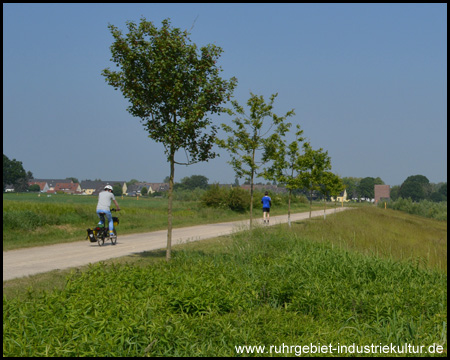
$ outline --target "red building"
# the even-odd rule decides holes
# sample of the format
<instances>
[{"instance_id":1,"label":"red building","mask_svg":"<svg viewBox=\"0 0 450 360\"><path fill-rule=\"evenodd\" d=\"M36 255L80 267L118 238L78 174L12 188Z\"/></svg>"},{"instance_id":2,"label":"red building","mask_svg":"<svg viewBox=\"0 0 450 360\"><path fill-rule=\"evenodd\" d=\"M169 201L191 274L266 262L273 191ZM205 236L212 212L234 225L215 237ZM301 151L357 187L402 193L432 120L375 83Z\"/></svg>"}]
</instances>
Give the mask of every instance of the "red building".
<instances>
[{"instance_id":1,"label":"red building","mask_svg":"<svg viewBox=\"0 0 450 360\"><path fill-rule=\"evenodd\" d=\"M390 185L375 185L374 194L375 204L377 204L379 200L384 200L389 201L390 199Z\"/></svg>"}]
</instances>

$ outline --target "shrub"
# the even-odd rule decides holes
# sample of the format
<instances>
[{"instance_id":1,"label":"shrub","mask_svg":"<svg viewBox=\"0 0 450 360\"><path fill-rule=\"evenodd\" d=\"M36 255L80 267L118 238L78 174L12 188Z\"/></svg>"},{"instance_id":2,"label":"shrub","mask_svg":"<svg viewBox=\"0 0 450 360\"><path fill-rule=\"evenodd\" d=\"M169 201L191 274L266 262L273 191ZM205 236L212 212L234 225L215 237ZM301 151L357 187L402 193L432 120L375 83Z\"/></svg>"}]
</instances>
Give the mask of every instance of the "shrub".
<instances>
[{"instance_id":1,"label":"shrub","mask_svg":"<svg viewBox=\"0 0 450 360\"><path fill-rule=\"evenodd\" d=\"M30 186L29 185L28 190L30 192L39 192L40 190L40 186L38 184L34 184Z\"/></svg>"},{"instance_id":2,"label":"shrub","mask_svg":"<svg viewBox=\"0 0 450 360\"><path fill-rule=\"evenodd\" d=\"M239 212L244 212L249 209L250 205L250 193L247 191L243 189L239 188L232 188L229 192L226 201L228 208L234 211Z\"/></svg>"},{"instance_id":3,"label":"shrub","mask_svg":"<svg viewBox=\"0 0 450 360\"><path fill-rule=\"evenodd\" d=\"M447 221L447 202L443 202L437 203L427 200L423 200L419 202L415 202L410 198L406 199L402 198L397 199L399 200L391 201L387 202L387 207L391 209L396 210L402 211L411 214L421 216L438 220L443 221ZM378 207L384 207L384 202L379 201Z\"/></svg>"},{"instance_id":4,"label":"shrub","mask_svg":"<svg viewBox=\"0 0 450 360\"><path fill-rule=\"evenodd\" d=\"M238 188L232 188L230 189L222 187L216 184L210 186L206 192L201 198L201 202L203 206L209 207L226 209L230 209L237 212L244 212L248 210L250 206L250 193L244 189Z\"/></svg>"},{"instance_id":5,"label":"shrub","mask_svg":"<svg viewBox=\"0 0 450 360\"><path fill-rule=\"evenodd\" d=\"M207 207L220 208L227 208L226 200L228 191L226 188L222 188L217 184L212 184L207 190L205 194L201 198L201 204Z\"/></svg>"}]
</instances>

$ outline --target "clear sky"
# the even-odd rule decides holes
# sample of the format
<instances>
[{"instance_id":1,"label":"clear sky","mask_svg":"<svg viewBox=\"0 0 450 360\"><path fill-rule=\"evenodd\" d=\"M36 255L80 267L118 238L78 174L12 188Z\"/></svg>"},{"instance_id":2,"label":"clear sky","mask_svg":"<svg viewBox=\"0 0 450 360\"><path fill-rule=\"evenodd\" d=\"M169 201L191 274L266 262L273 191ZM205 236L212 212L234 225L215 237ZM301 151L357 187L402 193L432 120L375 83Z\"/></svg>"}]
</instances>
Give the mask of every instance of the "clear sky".
<instances>
[{"instance_id":1,"label":"clear sky","mask_svg":"<svg viewBox=\"0 0 450 360\"><path fill-rule=\"evenodd\" d=\"M138 22L143 17L160 27L162 19L170 18L173 26L191 31L190 39L200 47L213 42L225 50L219 61L224 79L234 76L239 79L234 98L244 106L251 92L266 97L278 92L274 110L279 116L295 108L291 123L300 124L313 148L328 150L334 172L343 177L380 177L388 185L399 185L410 175L424 174L433 183L447 180L447 4L171 4L3 4L3 154L22 162L25 170L32 172L35 178L58 178L75 177L80 180L91 179L160 182L169 174L169 165L164 157L163 146L149 138L139 120L126 111L128 104L121 94L106 83L101 70L113 66L110 49L113 39L107 26L111 23L126 32L126 20ZM233 183L235 178L227 152L220 150L220 157L206 163L176 167L174 180L179 181L185 176L204 175L212 182ZM232 121L227 114L213 119L218 124Z\"/></svg>"}]
</instances>

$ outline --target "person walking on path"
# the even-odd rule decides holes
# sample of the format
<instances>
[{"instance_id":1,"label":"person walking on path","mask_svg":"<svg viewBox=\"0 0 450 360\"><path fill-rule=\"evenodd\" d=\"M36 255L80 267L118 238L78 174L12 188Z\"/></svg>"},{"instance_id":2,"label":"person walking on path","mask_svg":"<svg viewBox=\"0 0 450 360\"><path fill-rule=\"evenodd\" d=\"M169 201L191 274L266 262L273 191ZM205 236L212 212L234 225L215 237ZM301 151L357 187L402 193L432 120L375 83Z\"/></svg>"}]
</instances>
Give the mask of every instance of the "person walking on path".
<instances>
[{"instance_id":1,"label":"person walking on path","mask_svg":"<svg viewBox=\"0 0 450 360\"><path fill-rule=\"evenodd\" d=\"M267 224L269 223L270 217L271 198L268 196L268 192L266 190L265 195L262 199L261 203L263 204L263 218L265 224L266 222L266 217L267 219Z\"/></svg>"}]
</instances>

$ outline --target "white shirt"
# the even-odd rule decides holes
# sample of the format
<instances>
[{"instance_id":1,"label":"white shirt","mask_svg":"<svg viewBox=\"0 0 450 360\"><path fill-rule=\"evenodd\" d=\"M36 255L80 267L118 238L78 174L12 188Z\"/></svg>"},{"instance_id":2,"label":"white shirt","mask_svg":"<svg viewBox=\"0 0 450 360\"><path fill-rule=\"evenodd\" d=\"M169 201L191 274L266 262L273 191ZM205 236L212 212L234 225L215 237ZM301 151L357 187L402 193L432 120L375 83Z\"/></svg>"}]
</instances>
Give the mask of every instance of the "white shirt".
<instances>
[{"instance_id":1,"label":"white shirt","mask_svg":"<svg viewBox=\"0 0 450 360\"><path fill-rule=\"evenodd\" d=\"M110 210L111 202L113 200L115 200L114 194L111 192L107 191L103 191L99 193L99 197L97 206L97 210Z\"/></svg>"}]
</instances>

